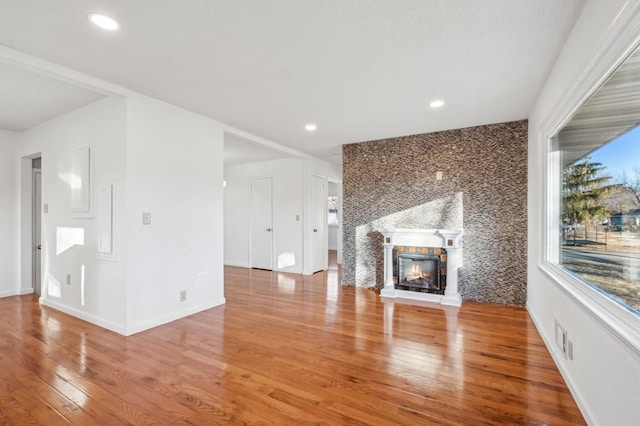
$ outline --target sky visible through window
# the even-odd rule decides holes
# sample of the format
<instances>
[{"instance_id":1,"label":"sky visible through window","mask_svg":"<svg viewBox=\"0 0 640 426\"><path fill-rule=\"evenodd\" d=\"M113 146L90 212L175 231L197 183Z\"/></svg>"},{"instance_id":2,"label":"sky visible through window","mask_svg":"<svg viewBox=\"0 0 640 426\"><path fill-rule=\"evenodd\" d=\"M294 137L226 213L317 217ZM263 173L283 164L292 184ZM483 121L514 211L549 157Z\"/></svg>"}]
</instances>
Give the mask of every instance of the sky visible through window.
<instances>
[{"instance_id":1,"label":"sky visible through window","mask_svg":"<svg viewBox=\"0 0 640 426\"><path fill-rule=\"evenodd\" d=\"M624 171L628 174L635 174L634 170L640 166L640 125L609 143L591 154L591 161L601 163L607 167L605 173L618 181Z\"/></svg>"}]
</instances>

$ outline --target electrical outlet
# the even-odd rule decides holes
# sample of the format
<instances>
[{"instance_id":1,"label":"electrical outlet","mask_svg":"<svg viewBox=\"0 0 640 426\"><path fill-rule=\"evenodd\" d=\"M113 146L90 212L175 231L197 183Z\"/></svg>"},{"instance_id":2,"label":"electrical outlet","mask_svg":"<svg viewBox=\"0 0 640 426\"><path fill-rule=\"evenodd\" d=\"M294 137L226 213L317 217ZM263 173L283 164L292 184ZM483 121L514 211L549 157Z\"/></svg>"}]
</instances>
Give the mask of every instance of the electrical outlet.
<instances>
[{"instance_id":1,"label":"electrical outlet","mask_svg":"<svg viewBox=\"0 0 640 426\"><path fill-rule=\"evenodd\" d=\"M569 360L573 360L573 342L569 341L568 340L567 351L567 355Z\"/></svg>"},{"instance_id":2,"label":"electrical outlet","mask_svg":"<svg viewBox=\"0 0 640 426\"><path fill-rule=\"evenodd\" d=\"M71 275L69 272L66 277L66 281L67 285L70 285L71 283Z\"/></svg>"},{"instance_id":3,"label":"electrical outlet","mask_svg":"<svg viewBox=\"0 0 640 426\"><path fill-rule=\"evenodd\" d=\"M187 298L187 292L186 290L182 290L181 292L180 290L180 302L185 302Z\"/></svg>"}]
</instances>

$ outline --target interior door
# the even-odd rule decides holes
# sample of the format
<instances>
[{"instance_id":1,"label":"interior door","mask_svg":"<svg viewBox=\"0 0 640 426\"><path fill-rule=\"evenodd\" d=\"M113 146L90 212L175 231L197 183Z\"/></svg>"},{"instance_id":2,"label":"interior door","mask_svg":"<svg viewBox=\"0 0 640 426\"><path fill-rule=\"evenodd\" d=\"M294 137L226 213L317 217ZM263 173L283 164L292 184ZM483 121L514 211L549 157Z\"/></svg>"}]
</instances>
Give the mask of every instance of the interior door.
<instances>
[{"instance_id":1,"label":"interior door","mask_svg":"<svg viewBox=\"0 0 640 426\"><path fill-rule=\"evenodd\" d=\"M33 258L33 282L34 292L39 295L41 294L41 214L42 210L41 203L41 169L33 169L33 213L32 217L33 227Z\"/></svg>"},{"instance_id":2,"label":"interior door","mask_svg":"<svg viewBox=\"0 0 640 426\"><path fill-rule=\"evenodd\" d=\"M327 220L327 210L326 206L327 202L326 178L314 175L312 182L312 210L311 214L312 234L312 260L312 271L315 272L326 269L327 265L327 243L326 238Z\"/></svg>"},{"instance_id":3,"label":"interior door","mask_svg":"<svg viewBox=\"0 0 640 426\"><path fill-rule=\"evenodd\" d=\"M251 190L251 268L273 270L273 214L272 177L253 179Z\"/></svg>"}]
</instances>

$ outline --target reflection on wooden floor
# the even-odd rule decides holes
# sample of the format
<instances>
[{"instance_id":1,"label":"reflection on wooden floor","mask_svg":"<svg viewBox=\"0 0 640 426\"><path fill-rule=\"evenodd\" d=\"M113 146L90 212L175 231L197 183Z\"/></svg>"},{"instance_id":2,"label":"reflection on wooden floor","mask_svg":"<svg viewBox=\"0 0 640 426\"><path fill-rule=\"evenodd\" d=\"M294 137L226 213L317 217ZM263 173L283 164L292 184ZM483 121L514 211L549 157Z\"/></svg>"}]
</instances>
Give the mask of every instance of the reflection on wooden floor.
<instances>
[{"instance_id":1,"label":"reflection on wooden floor","mask_svg":"<svg viewBox=\"0 0 640 426\"><path fill-rule=\"evenodd\" d=\"M227 304L130 337L121 336L37 304L32 296L0 298L0 424L178 424L254 423L283 425L302 424L481 424L585 424L525 309L467 302L460 309L382 303L376 291L339 286L339 269L333 263L328 271L307 276L225 267Z\"/></svg>"}]
</instances>

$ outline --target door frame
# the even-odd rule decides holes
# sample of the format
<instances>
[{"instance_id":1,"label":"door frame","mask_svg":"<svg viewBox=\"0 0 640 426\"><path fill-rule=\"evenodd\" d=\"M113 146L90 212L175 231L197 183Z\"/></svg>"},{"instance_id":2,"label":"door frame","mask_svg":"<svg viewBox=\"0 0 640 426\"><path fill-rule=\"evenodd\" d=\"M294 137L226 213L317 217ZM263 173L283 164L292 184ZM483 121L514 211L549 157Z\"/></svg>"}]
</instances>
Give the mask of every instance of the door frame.
<instances>
[{"instance_id":1,"label":"door frame","mask_svg":"<svg viewBox=\"0 0 640 426\"><path fill-rule=\"evenodd\" d=\"M323 236L321 253L323 257L321 269L315 270L314 252L313 249L313 232L314 224L310 223L309 235L311 236L311 242L310 246L311 250L311 273L322 271L328 269L328 215L327 204L328 200L327 196L328 190L328 180L327 176L316 174L312 174L311 179L311 204L312 210L314 206L313 193L313 180L317 178L321 179L323 183L323 190L320 196L321 201L320 206L322 213L322 222ZM311 216L313 219L314 212L312 211Z\"/></svg>"},{"instance_id":2,"label":"door frame","mask_svg":"<svg viewBox=\"0 0 640 426\"><path fill-rule=\"evenodd\" d=\"M251 179L250 194L250 204L249 227L249 267L254 268L253 262L254 258L253 253L253 220L255 212L253 204L253 190L255 181L263 179L269 179L271 183L271 191L270 195L271 203L271 254L270 258L271 268L270 270L274 270L275 236L275 230L273 225L274 219L274 180L273 176L263 176L261 177L255 177Z\"/></svg>"},{"instance_id":3,"label":"door frame","mask_svg":"<svg viewBox=\"0 0 640 426\"><path fill-rule=\"evenodd\" d=\"M20 285L16 293L20 295L34 293L34 286L33 231L33 159L40 157L44 160L41 152L38 152L20 157L20 217L21 221L20 230L20 255L21 259L20 266ZM46 266L45 260L46 252L46 234L42 231L45 226L41 226L41 237L43 244L41 267L41 279L46 276L46 272L42 266ZM46 283L43 279L41 282L41 297L45 292ZM45 200L45 183L43 178L41 200ZM44 214L41 219L44 223Z\"/></svg>"},{"instance_id":4,"label":"door frame","mask_svg":"<svg viewBox=\"0 0 640 426\"><path fill-rule=\"evenodd\" d=\"M343 183L341 179L327 177L327 192L328 190L328 184L331 183L336 184L338 189L338 207L337 248L337 263L342 265L343 255L343 238L342 234L343 224L343 213L342 209L343 203ZM327 223L328 221L328 210L327 212ZM328 198L328 191L327 196ZM328 248L328 242L327 245Z\"/></svg>"},{"instance_id":5,"label":"door frame","mask_svg":"<svg viewBox=\"0 0 640 426\"><path fill-rule=\"evenodd\" d=\"M42 284L41 275L42 267L42 251L36 247L38 245L42 246L42 175L42 168L32 168L32 221L31 219L32 227L32 285L34 293L41 296ZM36 239L38 232L38 226L40 226L40 243ZM38 181L37 175L40 175L40 184L38 189L37 185ZM39 214L40 219L39 224L37 219ZM38 259L38 250L40 250L40 255Z\"/></svg>"}]
</instances>

